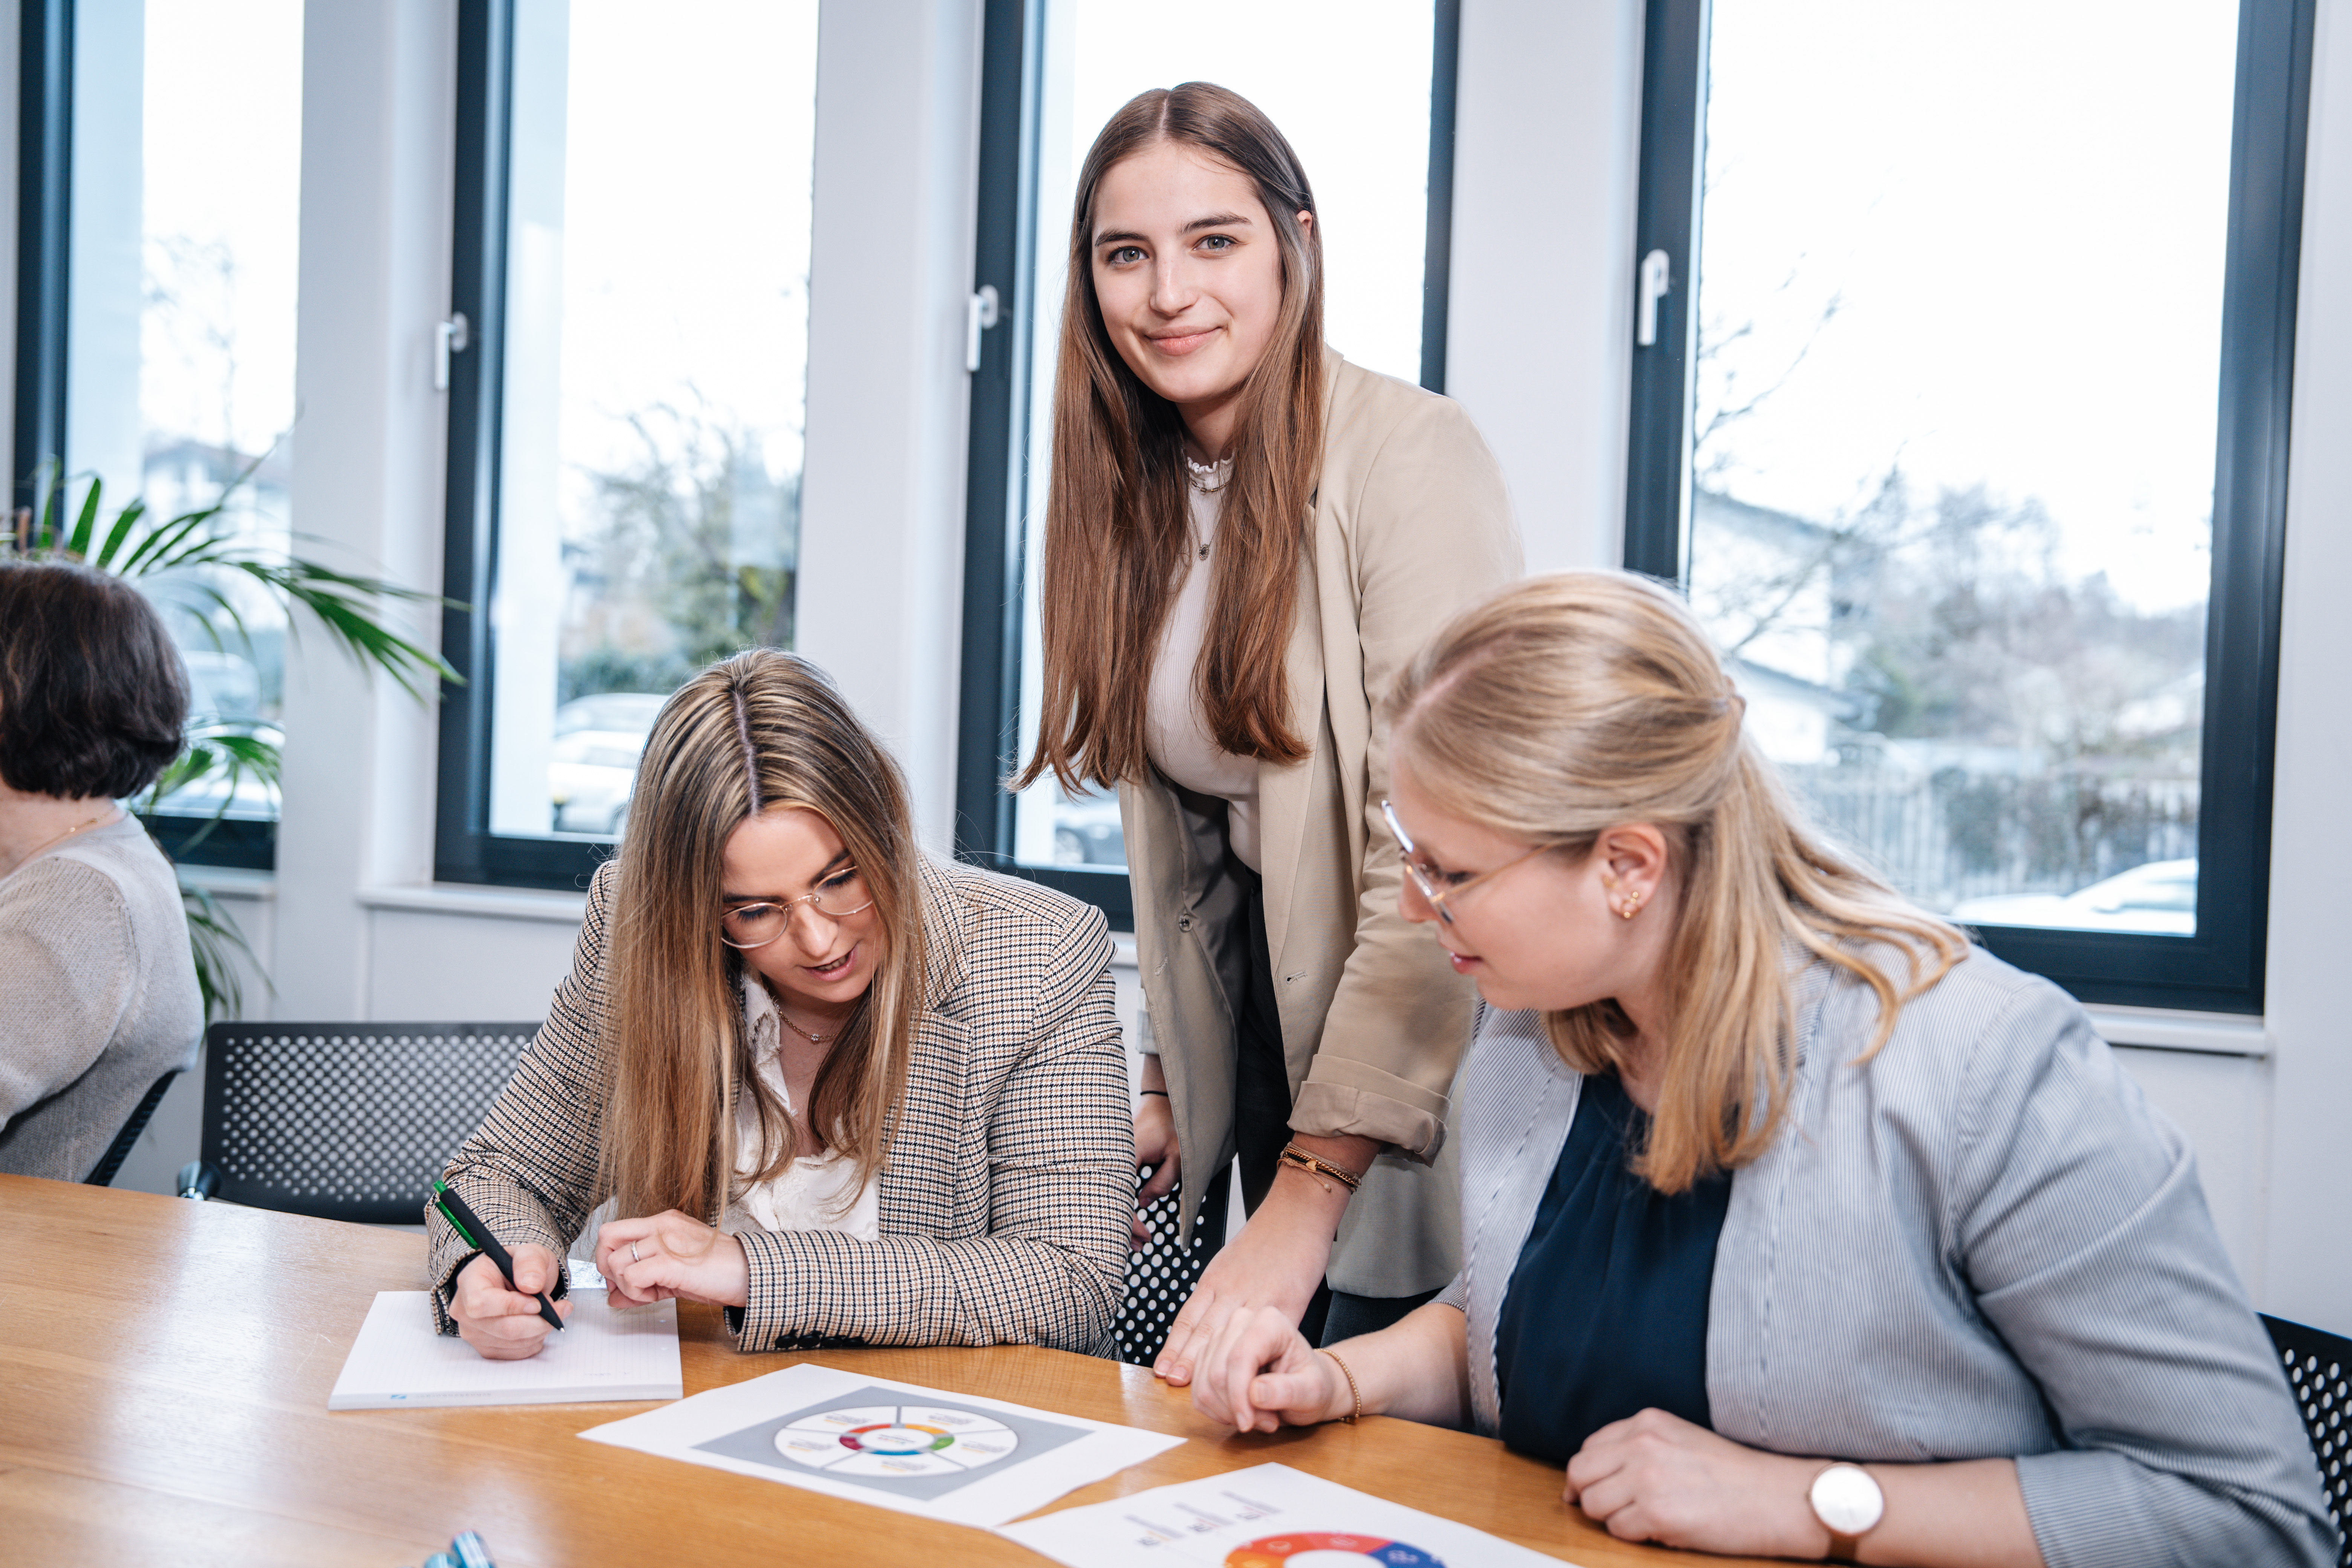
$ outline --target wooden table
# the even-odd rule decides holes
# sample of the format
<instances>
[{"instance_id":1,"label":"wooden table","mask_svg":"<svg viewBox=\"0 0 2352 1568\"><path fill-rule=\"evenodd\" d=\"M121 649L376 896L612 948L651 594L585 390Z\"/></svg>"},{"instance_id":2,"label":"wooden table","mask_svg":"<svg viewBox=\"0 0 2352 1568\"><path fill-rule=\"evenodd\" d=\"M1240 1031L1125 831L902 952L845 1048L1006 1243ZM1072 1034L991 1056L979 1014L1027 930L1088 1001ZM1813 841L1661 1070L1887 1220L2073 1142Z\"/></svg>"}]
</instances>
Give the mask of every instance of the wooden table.
<instances>
[{"instance_id":1,"label":"wooden table","mask_svg":"<svg viewBox=\"0 0 2352 1568\"><path fill-rule=\"evenodd\" d=\"M27 1563L416 1564L462 1528L479 1531L504 1568L804 1563L1013 1564L1040 1568L1045 1560L996 1536L578 1439L581 1429L651 1407L641 1404L329 1413L326 1399L376 1290L423 1288L421 1236L107 1189L0 1175L0 1558ZM1559 1502L1560 1472L1482 1438L1391 1419L1234 1439L1139 1368L1029 1348L738 1354L711 1308L680 1312L684 1381L689 1394L804 1361L1183 1436L1182 1447L1063 1499L1062 1508L1274 1459L1592 1567L1702 1561L1616 1542Z\"/></svg>"}]
</instances>

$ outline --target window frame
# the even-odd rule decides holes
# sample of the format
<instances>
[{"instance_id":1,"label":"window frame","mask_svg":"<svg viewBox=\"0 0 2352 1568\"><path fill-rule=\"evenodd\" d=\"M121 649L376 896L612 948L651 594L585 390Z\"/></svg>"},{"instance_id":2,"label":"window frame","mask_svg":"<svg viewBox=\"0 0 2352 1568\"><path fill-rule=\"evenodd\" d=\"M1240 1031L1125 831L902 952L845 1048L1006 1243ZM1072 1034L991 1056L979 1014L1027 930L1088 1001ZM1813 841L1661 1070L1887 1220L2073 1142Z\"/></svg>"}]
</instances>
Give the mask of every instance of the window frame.
<instances>
[{"instance_id":1,"label":"window frame","mask_svg":"<svg viewBox=\"0 0 2352 1568\"><path fill-rule=\"evenodd\" d=\"M2263 1011L2288 451L2315 0L2242 0L2233 107L2200 801L2197 932L2192 938L1985 926L1977 934L1995 955L2055 981L2084 1002L2257 1015ZM1690 413L1696 347L1692 263L1700 244L1709 0L1649 0L1646 12L1634 257L1663 248L1670 258L1670 291L1660 302L1658 342L1633 348L1623 564L1678 584L1686 582Z\"/></svg>"},{"instance_id":2,"label":"window frame","mask_svg":"<svg viewBox=\"0 0 2352 1568\"><path fill-rule=\"evenodd\" d=\"M496 601L509 168L514 7L510 0L459 0L450 309L468 322L468 347L452 354L447 405L442 655L465 681L443 683L438 718L434 874L436 881L582 890L614 847L604 841L494 835L488 827L497 637L490 607Z\"/></svg>"},{"instance_id":3,"label":"window frame","mask_svg":"<svg viewBox=\"0 0 2352 1568\"><path fill-rule=\"evenodd\" d=\"M43 475L62 461L67 435L71 231L75 0L22 0L18 7L16 254L10 486L13 508L27 511L43 506ZM149 819L150 831L175 863L268 871L275 869L278 822L162 813Z\"/></svg>"},{"instance_id":4,"label":"window frame","mask_svg":"<svg viewBox=\"0 0 2352 1568\"><path fill-rule=\"evenodd\" d=\"M1034 323L1039 113L1046 0L987 0L982 25L982 65L973 291L993 287L999 300L999 328L983 333L980 367L971 376L954 848L958 858L1049 886L1102 908L1114 930L1134 929L1132 892L1128 871L1022 864L1013 858L1015 797L1003 784L1018 771L1025 519L1033 477L1027 470L1030 337ZM1447 338L1461 0L1434 0L1420 384L1443 394Z\"/></svg>"}]
</instances>

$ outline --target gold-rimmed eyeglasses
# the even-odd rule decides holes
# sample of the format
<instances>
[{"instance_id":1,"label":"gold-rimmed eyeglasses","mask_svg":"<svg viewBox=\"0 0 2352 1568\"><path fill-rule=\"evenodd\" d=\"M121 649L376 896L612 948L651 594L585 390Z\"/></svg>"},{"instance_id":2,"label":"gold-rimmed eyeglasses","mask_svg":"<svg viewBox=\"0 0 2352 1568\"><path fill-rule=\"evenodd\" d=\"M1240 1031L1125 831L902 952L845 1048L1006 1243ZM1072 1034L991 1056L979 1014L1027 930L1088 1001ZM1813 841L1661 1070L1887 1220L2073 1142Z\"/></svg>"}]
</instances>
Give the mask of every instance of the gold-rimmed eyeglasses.
<instances>
[{"instance_id":1,"label":"gold-rimmed eyeglasses","mask_svg":"<svg viewBox=\"0 0 2352 1568\"><path fill-rule=\"evenodd\" d=\"M746 951L767 945L785 934L799 906L805 904L827 921L837 921L863 911L873 905L875 898L855 866L835 872L813 892L793 899L760 900L735 905L723 910L720 919L720 939L729 946Z\"/></svg>"},{"instance_id":2,"label":"gold-rimmed eyeglasses","mask_svg":"<svg viewBox=\"0 0 2352 1568\"><path fill-rule=\"evenodd\" d=\"M1538 846L1499 866L1447 886L1439 884L1443 874L1419 856L1414 844L1399 821L1390 800L1383 799L1380 805L1386 824L1399 847L1403 868L1421 896L1448 926L1456 922L1449 903L1471 889L1549 850L1554 846Z\"/></svg>"}]
</instances>

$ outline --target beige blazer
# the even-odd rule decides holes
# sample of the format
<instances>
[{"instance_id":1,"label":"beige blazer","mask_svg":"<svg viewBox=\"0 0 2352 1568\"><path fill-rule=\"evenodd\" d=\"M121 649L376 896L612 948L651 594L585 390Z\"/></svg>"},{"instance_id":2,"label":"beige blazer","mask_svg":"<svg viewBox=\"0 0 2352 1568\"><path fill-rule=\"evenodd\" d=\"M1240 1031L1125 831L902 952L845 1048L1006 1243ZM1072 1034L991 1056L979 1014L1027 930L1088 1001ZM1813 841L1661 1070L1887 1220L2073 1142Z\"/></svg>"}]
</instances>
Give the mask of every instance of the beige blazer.
<instances>
[{"instance_id":1,"label":"beige blazer","mask_svg":"<svg viewBox=\"0 0 2352 1568\"><path fill-rule=\"evenodd\" d=\"M1349 1208L1328 1270L1334 1288L1366 1295L1400 1296L1442 1287L1459 1267L1458 1215L1449 1159L1442 1163L1451 1081L1468 1038L1473 994L1428 932L1407 924L1397 911L1402 867L1379 810L1388 784L1388 736L1376 704L1402 668L1454 611L1523 572L1522 553L1499 468L1457 404L1328 354L1324 458L1287 659L1293 716L1313 735L1313 753L1298 764L1259 766L1260 827L1265 917L1297 1131L1369 1136L1391 1146ZM1162 1059L1185 1166L1184 1220L1188 1233L1201 1189L1234 1155L1234 994L1247 966L1242 890L1224 874L1221 822L1194 810L1158 774L1120 787L1121 815L1135 898L1139 960L1152 1040Z\"/></svg>"}]
</instances>

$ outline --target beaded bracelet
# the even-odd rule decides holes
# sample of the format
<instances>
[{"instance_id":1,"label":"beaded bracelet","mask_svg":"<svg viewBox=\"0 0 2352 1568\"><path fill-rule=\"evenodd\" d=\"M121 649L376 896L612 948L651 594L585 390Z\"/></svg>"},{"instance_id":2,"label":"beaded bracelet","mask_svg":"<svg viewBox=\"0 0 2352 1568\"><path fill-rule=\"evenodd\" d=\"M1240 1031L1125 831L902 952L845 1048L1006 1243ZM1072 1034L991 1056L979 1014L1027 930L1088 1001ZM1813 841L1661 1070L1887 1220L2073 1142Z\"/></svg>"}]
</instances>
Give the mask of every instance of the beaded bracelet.
<instances>
[{"instance_id":1,"label":"beaded bracelet","mask_svg":"<svg viewBox=\"0 0 2352 1568\"><path fill-rule=\"evenodd\" d=\"M1355 1426L1364 1412L1359 1385L1347 1363L1333 1352L1324 1348L1321 1352L1330 1358L1341 1370L1349 1388L1353 1405L1351 1413L1340 1418L1344 1424Z\"/></svg>"}]
</instances>

